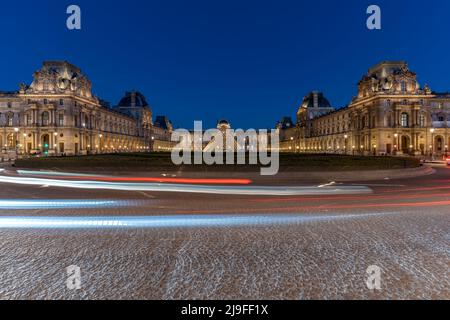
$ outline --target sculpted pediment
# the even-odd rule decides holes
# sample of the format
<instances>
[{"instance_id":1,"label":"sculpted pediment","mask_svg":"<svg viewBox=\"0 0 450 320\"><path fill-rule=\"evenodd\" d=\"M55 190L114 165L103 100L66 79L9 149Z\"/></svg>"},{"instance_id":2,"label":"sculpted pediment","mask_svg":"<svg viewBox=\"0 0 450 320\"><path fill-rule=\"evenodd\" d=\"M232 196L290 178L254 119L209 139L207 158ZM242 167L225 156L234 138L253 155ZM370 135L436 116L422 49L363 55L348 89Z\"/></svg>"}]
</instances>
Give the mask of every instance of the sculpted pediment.
<instances>
[{"instance_id":1,"label":"sculpted pediment","mask_svg":"<svg viewBox=\"0 0 450 320\"><path fill-rule=\"evenodd\" d=\"M67 62L55 61L57 62L45 62L41 69L34 73L34 79L31 85L26 90L27 93L71 93L87 98L92 98L92 85L89 79L81 73L80 69Z\"/></svg>"}]
</instances>

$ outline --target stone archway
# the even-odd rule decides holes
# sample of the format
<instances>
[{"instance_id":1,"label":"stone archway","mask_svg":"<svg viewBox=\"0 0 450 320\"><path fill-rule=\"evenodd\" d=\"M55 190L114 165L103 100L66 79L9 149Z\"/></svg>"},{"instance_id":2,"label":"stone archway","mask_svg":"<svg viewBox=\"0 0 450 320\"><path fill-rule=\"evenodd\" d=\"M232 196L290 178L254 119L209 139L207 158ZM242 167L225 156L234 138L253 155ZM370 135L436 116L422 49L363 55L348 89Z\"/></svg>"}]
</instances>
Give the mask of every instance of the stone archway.
<instances>
[{"instance_id":1,"label":"stone archway","mask_svg":"<svg viewBox=\"0 0 450 320\"><path fill-rule=\"evenodd\" d=\"M7 135L7 141L6 145L7 149L12 150L14 150L16 147L16 135L12 133Z\"/></svg>"},{"instance_id":2,"label":"stone archway","mask_svg":"<svg viewBox=\"0 0 450 320\"><path fill-rule=\"evenodd\" d=\"M411 138L409 136L405 135L404 134L401 138L400 143L401 143L400 148L401 146L401 150L404 154L408 154L410 151L411 142Z\"/></svg>"},{"instance_id":3,"label":"stone archway","mask_svg":"<svg viewBox=\"0 0 450 320\"><path fill-rule=\"evenodd\" d=\"M50 138L49 134L43 134L41 138L41 149L44 154L48 154L50 147Z\"/></svg>"},{"instance_id":4,"label":"stone archway","mask_svg":"<svg viewBox=\"0 0 450 320\"><path fill-rule=\"evenodd\" d=\"M435 137L434 142L434 153L438 154L439 155L443 154L445 151L445 141L443 137L439 135Z\"/></svg>"}]
</instances>

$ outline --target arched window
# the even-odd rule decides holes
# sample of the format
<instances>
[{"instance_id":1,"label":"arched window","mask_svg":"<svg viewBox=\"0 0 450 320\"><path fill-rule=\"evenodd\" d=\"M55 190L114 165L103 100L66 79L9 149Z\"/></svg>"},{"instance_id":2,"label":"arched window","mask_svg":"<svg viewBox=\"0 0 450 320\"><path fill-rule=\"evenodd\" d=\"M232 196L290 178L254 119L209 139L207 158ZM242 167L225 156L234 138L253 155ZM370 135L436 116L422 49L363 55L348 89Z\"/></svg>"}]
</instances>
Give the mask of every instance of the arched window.
<instances>
[{"instance_id":1,"label":"arched window","mask_svg":"<svg viewBox=\"0 0 450 320\"><path fill-rule=\"evenodd\" d=\"M388 113L385 117L385 126L391 128L389 127L393 127L393 118L392 113Z\"/></svg>"},{"instance_id":2,"label":"arched window","mask_svg":"<svg viewBox=\"0 0 450 320\"><path fill-rule=\"evenodd\" d=\"M409 127L409 115L406 113L402 113L401 116L401 126L404 127Z\"/></svg>"},{"instance_id":3,"label":"arched window","mask_svg":"<svg viewBox=\"0 0 450 320\"><path fill-rule=\"evenodd\" d=\"M16 138L14 134L9 134L7 137L7 145L8 149L14 149L16 146Z\"/></svg>"},{"instance_id":4,"label":"arched window","mask_svg":"<svg viewBox=\"0 0 450 320\"><path fill-rule=\"evenodd\" d=\"M49 125L49 113L46 111L42 113L41 118L42 122L42 126L44 126L44 127Z\"/></svg>"},{"instance_id":5,"label":"arched window","mask_svg":"<svg viewBox=\"0 0 450 320\"><path fill-rule=\"evenodd\" d=\"M419 126L421 127L425 127L426 125L426 119L425 114L421 113L419 116Z\"/></svg>"},{"instance_id":6,"label":"arched window","mask_svg":"<svg viewBox=\"0 0 450 320\"><path fill-rule=\"evenodd\" d=\"M7 125L8 127L12 127L13 125L13 114L11 113L10 112L7 116Z\"/></svg>"},{"instance_id":7,"label":"arched window","mask_svg":"<svg viewBox=\"0 0 450 320\"><path fill-rule=\"evenodd\" d=\"M64 125L64 113L59 113L58 120L58 126L63 127Z\"/></svg>"},{"instance_id":8,"label":"arched window","mask_svg":"<svg viewBox=\"0 0 450 320\"><path fill-rule=\"evenodd\" d=\"M402 81L401 84L401 88L402 92L406 92L407 90L407 85L405 81Z\"/></svg>"}]
</instances>

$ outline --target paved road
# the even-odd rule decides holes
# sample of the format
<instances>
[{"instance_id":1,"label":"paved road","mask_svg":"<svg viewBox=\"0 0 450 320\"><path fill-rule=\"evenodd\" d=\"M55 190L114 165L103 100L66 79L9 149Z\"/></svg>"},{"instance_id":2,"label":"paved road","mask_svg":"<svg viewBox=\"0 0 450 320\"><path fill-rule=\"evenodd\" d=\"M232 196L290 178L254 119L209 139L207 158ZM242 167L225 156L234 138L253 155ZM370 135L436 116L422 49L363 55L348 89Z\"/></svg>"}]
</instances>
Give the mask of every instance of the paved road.
<instances>
[{"instance_id":1,"label":"paved road","mask_svg":"<svg viewBox=\"0 0 450 320\"><path fill-rule=\"evenodd\" d=\"M142 191L88 190L35 185L0 183L0 299L115 299L317 299L390 299L437 298L450 299L450 168L436 165L436 173L429 176L408 179L350 183L331 185L331 189L352 186L370 188L371 193L351 194L283 195L232 195ZM81 269L81 290L71 291L66 288L66 267L77 264ZM367 288L367 268L373 264L381 268L381 290L372 291ZM321 188L327 188L327 181L323 181Z\"/></svg>"}]
</instances>

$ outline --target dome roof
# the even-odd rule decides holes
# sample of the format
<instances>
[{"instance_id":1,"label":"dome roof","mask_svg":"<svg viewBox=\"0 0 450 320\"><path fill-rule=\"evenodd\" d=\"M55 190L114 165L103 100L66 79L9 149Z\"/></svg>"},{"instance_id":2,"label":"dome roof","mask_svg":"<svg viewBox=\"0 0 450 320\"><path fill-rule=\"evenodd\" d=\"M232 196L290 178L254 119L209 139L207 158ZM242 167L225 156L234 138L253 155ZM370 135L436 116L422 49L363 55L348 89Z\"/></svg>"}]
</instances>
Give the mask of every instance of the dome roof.
<instances>
[{"instance_id":1,"label":"dome roof","mask_svg":"<svg viewBox=\"0 0 450 320\"><path fill-rule=\"evenodd\" d=\"M231 125L228 120L223 119L221 120L219 120L217 126L218 129L225 128L231 129Z\"/></svg>"},{"instance_id":2,"label":"dome roof","mask_svg":"<svg viewBox=\"0 0 450 320\"><path fill-rule=\"evenodd\" d=\"M278 122L277 127L277 128L282 129L288 129L296 126L294 124L291 117L286 116L282 118L281 121Z\"/></svg>"},{"instance_id":3,"label":"dome roof","mask_svg":"<svg viewBox=\"0 0 450 320\"><path fill-rule=\"evenodd\" d=\"M317 92L315 91L310 93L303 99L302 106L304 108L332 108L331 104L330 103L325 97L322 92Z\"/></svg>"},{"instance_id":4,"label":"dome roof","mask_svg":"<svg viewBox=\"0 0 450 320\"><path fill-rule=\"evenodd\" d=\"M218 125L230 125L230 124L227 120L223 119L218 121Z\"/></svg>"},{"instance_id":5,"label":"dome roof","mask_svg":"<svg viewBox=\"0 0 450 320\"><path fill-rule=\"evenodd\" d=\"M120 101L118 105L120 107L149 107L149 104L148 104L144 95L137 91L132 91L130 92L126 92L125 95Z\"/></svg>"},{"instance_id":6,"label":"dome roof","mask_svg":"<svg viewBox=\"0 0 450 320\"><path fill-rule=\"evenodd\" d=\"M154 125L163 129L166 130L172 129L172 124L170 120L165 116L157 116L155 121L154 124Z\"/></svg>"}]
</instances>

